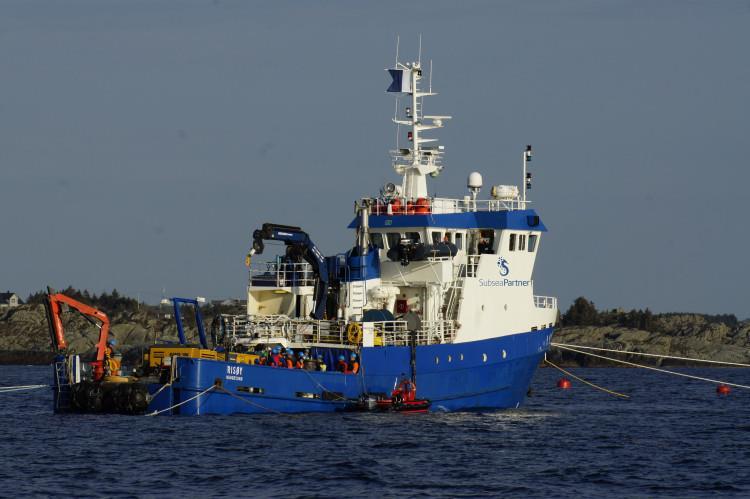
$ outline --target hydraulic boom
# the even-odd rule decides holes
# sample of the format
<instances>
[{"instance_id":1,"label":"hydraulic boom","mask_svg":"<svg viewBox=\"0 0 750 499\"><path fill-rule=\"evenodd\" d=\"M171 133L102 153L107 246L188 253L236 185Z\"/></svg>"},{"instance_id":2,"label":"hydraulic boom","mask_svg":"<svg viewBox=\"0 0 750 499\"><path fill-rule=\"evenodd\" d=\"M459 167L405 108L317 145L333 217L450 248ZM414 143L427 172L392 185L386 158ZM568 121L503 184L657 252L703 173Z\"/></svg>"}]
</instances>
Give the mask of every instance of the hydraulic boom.
<instances>
[{"instance_id":1,"label":"hydraulic boom","mask_svg":"<svg viewBox=\"0 0 750 499\"><path fill-rule=\"evenodd\" d=\"M291 262L296 262L303 259L310 264L316 277L315 302L315 308L310 317L319 320L324 318L328 293L329 279L327 261L325 257L311 239L308 234L298 227L268 223L264 223L262 228L254 231L253 236L253 246L248 255L248 261L255 254L262 254L264 247L264 240L270 240L283 241L286 246L286 258Z\"/></svg>"},{"instance_id":2,"label":"hydraulic boom","mask_svg":"<svg viewBox=\"0 0 750 499\"><path fill-rule=\"evenodd\" d=\"M48 288L47 302L45 303L53 348L59 352L65 351L68 346L65 337L65 333L61 317L63 304L77 311L93 324L99 328L100 332L96 347L96 358L92 364L94 368L94 377L97 381L104 376L104 360L110 326L110 321L105 313L95 308L80 302L66 295L59 293L55 293Z\"/></svg>"}]
</instances>

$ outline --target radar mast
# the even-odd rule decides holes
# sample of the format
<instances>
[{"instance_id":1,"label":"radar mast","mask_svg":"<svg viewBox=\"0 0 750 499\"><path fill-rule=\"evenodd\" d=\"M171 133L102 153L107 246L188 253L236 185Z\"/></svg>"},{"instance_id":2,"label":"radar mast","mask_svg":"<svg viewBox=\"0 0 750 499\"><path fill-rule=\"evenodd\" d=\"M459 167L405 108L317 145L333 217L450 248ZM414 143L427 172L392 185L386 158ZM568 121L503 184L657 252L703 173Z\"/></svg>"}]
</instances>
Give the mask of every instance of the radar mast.
<instances>
[{"instance_id":1,"label":"radar mast","mask_svg":"<svg viewBox=\"0 0 750 499\"><path fill-rule=\"evenodd\" d=\"M396 173L403 176L401 196L413 200L428 196L426 176L436 177L443 168L442 161L444 147L437 145L437 139L422 136L422 132L443 127L443 122L452 116L423 115L422 102L423 97L438 95L431 89L432 71L432 63L430 63L429 89L425 92L420 90L420 82L422 78L421 51L421 37L419 61L402 63L397 60L393 68L387 69L393 80L387 91L404 94L409 97L409 105L404 108L402 117L399 116L398 104L392 121L399 127L403 125L410 129L407 133L408 147L399 147L397 138L397 148L391 151L392 163Z\"/></svg>"}]
</instances>

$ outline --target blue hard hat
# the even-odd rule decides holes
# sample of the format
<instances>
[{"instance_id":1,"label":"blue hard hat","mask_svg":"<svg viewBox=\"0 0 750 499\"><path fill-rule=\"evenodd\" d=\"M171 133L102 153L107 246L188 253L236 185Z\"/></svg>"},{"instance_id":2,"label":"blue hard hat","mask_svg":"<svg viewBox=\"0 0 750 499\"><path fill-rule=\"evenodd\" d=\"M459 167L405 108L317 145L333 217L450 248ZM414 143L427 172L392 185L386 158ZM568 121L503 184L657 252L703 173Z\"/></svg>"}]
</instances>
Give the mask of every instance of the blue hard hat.
<instances>
[{"instance_id":1,"label":"blue hard hat","mask_svg":"<svg viewBox=\"0 0 750 499\"><path fill-rule=\"evenodd\" d=\"M112 345L116 345L116 339L114 338L110 338L107 340L107 344Z\"/></svg>"},{"instance_id":2,"label":"blue hard hat","mask_svg":"<svg viewBox=\"0 0 750 499\"><path fill-rule=\"evenodd\" d=\"M291 356L292 355L294 355L294 351L291 349L287 349L287 354Z\"/></svg>"},{"instance_id":3,"label":"blue hard hat","mask_svg":"<svg viewBox=\"0 0 750 499\"><path fill-rule=\"evenodd\" d=\"M339 355L338 360L343 361L345 360L345 356L343 355Z\"/></svg>"},{"instance_id":4,"label":"blue hard hat","mask_svg":"<svg viewBox=\"0 0 750 499\"><path fill-rule=\"evenodd\" d=\"M352 352L350 356L350 359L354 360L354 359L358 358L357 357L356 353Z\"/></svg>"},{"instance_id":5,"label":"blue hard hat","mask_svg":"<svg viewBox=\"0 0 750 499\"><path fill-rule=\"evenodd\" d=\"M272 353L276 354L280 352L280 348L277 346L272 348Z\"/></svg>"}]
</instances>

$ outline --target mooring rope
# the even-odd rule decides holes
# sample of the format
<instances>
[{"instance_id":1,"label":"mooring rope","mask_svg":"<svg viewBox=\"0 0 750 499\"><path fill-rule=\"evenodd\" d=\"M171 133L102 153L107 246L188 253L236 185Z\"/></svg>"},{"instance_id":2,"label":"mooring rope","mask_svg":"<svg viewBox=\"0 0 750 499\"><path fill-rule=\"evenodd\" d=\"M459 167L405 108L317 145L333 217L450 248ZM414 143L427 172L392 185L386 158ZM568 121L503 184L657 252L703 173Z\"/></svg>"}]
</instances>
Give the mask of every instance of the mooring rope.
<instances>
[{"instance_id":1,"label":"mooring rope","mask_svg":"<svg viewBox=\"0 0 750 499\"><path fill-rule=\"evenodd\" d=\"M742 367L750 367L750 364L702 359L676 356L646 353L632 351L611 349L586 346L574 345L552 342L551 346L568 347L572 347L580 349L599 351L650 357L663 358L668 359L688 361L708 363L733 366Z\"/></svg>"},{"instance_id":2,"label":"mooring rope","mask_svg":"<svg viewBox=\"0 0 750 499\"><path fill-rule=\"evenodd\" d=\"M165 384L157 390L154 394L150 396L152 401L154 399L161 393L161 392L172 384L171 381L170 382Z\"/></svg>"},{"instance_id":3,"label":"mooring rope","mask_svg":"<svg viewBox=\"0 0 750 499\"><path fill-rule=\"evenodd\" d=\"M6 393L27 390L32 390L36 389L49 387L51 385L20 385L16 386L4 386L0 387L0 393Z\"/></svg>"},{"instance_id":4,"label":"mooring rope","mask_svg":"<svg viewBox=\"0 0 750 499\"><path fill-rule=\"evenodd\" d=\"M165 409L159 410L152 413L146 414L146 416L155 416L164 412L169 411L182 405L194 400L212 390L218 386L213 385L212 386L192 397Z\"/></svg>"},{"instance_id":5,"label":"mooring rope","mask_svg":"<svg viewBox=\"0 0 750 499\"><path fill-rule=\"evenodd\" d=\"M613 391L597 385L573 374L566 370L558 366L547 359L545 354L544 361L551 366L557 369L567 375L585 384L609 394L619 397L628 399L631 397L628 395Z\"/></svg>"},{"instance_id":6,"label":"mooring rope","mask_svg":"<svg viewBox=\"0 0 750 499\"><path fill-rule=\"evenodd\" d=\"M306 370L304 370L304 371L313 382L314 383L320 388L326 392L331 393L329 394L335 395L335 400L340 400L344 401L348 400L345 397L337 395L333 392L328 389L320 383Z\"/></svg>"},{"instance_id":7,"label":"mooring rope","mask_svg":"<svg viewBox=\"0 0 750 499\"><path fill-rule=\"evenodd\" d=\"M750 386L733 383L714 379L696 376L640 364L638 364L622 360L603 356L589 352L587 352L558 344L555 344L556 347L562 349L585 355L591 356L614 362L655 371L693 379L703 381L737 387L738 388L750 389Z\"/></svg>"}]
</instances>

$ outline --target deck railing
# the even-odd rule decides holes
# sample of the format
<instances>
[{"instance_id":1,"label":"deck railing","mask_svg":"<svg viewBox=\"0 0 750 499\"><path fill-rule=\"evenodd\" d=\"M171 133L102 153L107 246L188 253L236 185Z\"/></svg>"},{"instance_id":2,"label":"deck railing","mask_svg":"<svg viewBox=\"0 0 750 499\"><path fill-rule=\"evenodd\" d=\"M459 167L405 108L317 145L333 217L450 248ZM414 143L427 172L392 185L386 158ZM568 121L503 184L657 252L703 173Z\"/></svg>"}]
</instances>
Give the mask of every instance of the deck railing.
<instances>
[{"instance_id":1,"label":"deck railing","mask_svg":"<svg viewBox=\"0 0 750 499\"><path fill-rule=\"evenodd\" d=\"M231 316L223 315L224 340L232 345L261 343L267 341L282 339L294 344L322 344L341 345L350 343L347 334L347 323L343 321L331 320L294 319L284 316ZM406 321L381 321L372 323L375 346L409 346L411 334L408 330ZM422 321L421 327L416 332L416 342L420 345L446 343L452 343L456 334L456 322L451 320L437 320L435 321Z\"/></svg>"},{"instance_id":2,"label":"deck railing","mask_svg":"<svg viewBox=\"0 0 750 499\"><path fill-rule=\"evenodd\" d=\"M417 345L452 343L455 337L456 331L456 322L451 320L437 320L433 321L422 321L421 328L415 331L416 334L415 339ZM385 322L374 322L375 346L406 346L410 345L412 333L407 329L407 325L405 321L383 321Z\"/></svg>"},{"instance_id":3,"label":"deck railing","mask_svg":"<svg viewBox=\"0 0 750 499\"><path fill-rule=\"evenodd\" d=\"M250 284L254 286L287 287L315 286L315 275L311 265L307 263L264 262L251 265L249 272Z\"/></svg>"},{"instance_id":4,"label":"deck railing","mask_svg":"<svg viewBox=\"0 0 750 499\"><path fill-rule=\"evenodd\" d=\"M435 198L431 200L431 209L432 213L444 214L451 213L460 213L482 211L509 211L526 209L526 205L531 202L519 199L501 200L492 199L488 200L457 199L443 198Z\"/></svg>"}]
</instances>

